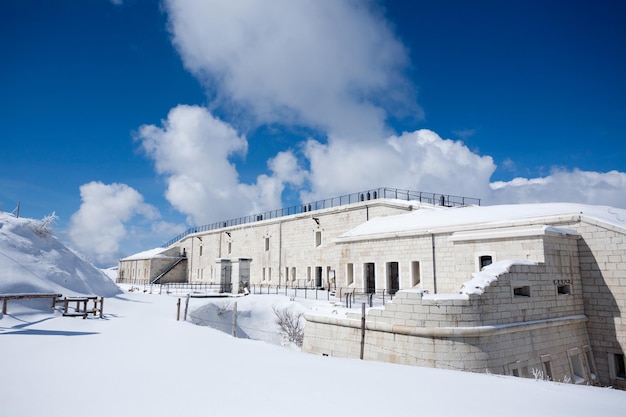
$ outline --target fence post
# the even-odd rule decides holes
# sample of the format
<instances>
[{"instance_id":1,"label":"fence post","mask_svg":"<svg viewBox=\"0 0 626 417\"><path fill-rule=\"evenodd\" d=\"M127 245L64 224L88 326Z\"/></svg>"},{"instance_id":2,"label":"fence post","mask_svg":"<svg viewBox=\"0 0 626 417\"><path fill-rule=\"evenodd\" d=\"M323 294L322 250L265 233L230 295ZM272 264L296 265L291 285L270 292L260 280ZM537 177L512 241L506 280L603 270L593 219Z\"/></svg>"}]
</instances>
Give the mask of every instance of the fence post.
<instances>
[{"instance_id":1,"label":"fence post","mask_svg":"<svg viewBox=\"0 0 626 417\"><path fill-rule=\"evenodd\" d=\"M176 320L179 321L180 317L180 310L181 300L182 299L178 298L177 305L177 313Z\"/></svg>"},{"instance_id":2,"label":"fence post","mask_svg":"<svg viewBox=\"0 0 626 417\"><path fill-rule=\"evenodd\" d=\"M189 306L190 294L187 294L186 302L185 305L184 316L184 320L185 322L187 318L188 306Z\"/></svg>"},{"instance_id":3,"label":"fence post","mask_svg":"<svg viewBox=\"0 0 626 417\"><path fill-rule=\"evenodd\" d=\"M364 355L364 351L365 331L365 303L362 303L362 307L361 328L361 333L360 354L360 359L363 360Z\"/></svg>"},{"instance_id":4,"label":"fence post","mask_svg":"<svg viewBox=\"0 0 626 417\"><path fill-rule=\"evenodd\" d=\"M237 317L237 302L235 302L233 307L232 322L232 336L235 337L236 337L236 333Z\"/></svg>"}]
</instances>

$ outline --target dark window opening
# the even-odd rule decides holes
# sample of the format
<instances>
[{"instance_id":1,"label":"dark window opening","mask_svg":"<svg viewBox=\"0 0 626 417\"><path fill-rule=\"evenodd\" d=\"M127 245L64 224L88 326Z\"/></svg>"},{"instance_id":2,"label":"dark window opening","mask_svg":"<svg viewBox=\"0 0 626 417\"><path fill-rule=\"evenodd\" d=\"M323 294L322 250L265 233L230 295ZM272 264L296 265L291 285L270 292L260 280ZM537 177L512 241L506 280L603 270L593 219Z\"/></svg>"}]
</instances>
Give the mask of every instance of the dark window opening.
<instances>
[{"instance_id":1,"label":"dark window opening","mask_svg":"<svg viewBox=\"0 0 626 417\"><path fill-rule=\"evenodd\" d=\"M375 264L373 263L366 263L364 266L365 272L365 276L366 292L369 293L375 293L376 289L375 288Z\"/></svg>"},{"instance_id":2,"label":"dark window opening","mask_svg":"<svg viewBox=\"0 0 626 417\"><path fill-rule=\"evenodd\" d=\"M565 284L563 285L558 285L557 288L557 293L560 295L567 295L571 294L571 287L569 284Z\"/></svg>"},{"instance_id":3,"label":"dark window opening","mask_svg":"<svg viewBox=\"0 0 626 417\"><path fill-rule=\"evenodd\" d=\"M483 255L485 256L480 256L479 261L481 271L484 267L489 265L492 264L492 256L488 255Z\"/></svg>"},{"instance_id":4,"label":"dark window opening","mask_svg":"<svg viewBox=\"0 0 626 417\"><path fill-rule=\"evenodd\" d=\"M626 379L626 367L625 358L624 354L615 354L614 356L615 360L615 364L616 376L617 378Z\"/></svg>"},{"instance_id":5,"label":"dark window opening","mask_svg":"<svg viewBox=\"0 0 626 417\"><path fill-rule=\"evenodd\" d=\"M388 280L387 284L388 290L390 294L395 294L399 289L399 266L398 262L388 262L387 265L387 280Z\"/></svg>"},{"instance_id":6,"label":"dark window opening","mask_svg":"<svg viewBox=\"0 0 626 417\"><path fill-rule=\"evenodd\" d=\"M513 292L514 296L521 297L529 297L531 296L530 291L530 286L521 286L519 287L514 287Z\"/></svg>"}]
</instances>

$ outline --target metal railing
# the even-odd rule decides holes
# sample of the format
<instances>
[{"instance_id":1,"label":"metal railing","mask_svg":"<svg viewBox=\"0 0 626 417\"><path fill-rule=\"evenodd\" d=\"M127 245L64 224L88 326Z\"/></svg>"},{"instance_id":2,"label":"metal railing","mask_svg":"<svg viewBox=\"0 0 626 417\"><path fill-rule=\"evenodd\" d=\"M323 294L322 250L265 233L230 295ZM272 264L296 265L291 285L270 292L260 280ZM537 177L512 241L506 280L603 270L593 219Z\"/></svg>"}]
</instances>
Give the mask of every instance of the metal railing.
<instances>
[{"instance_id":1,"label":"metal railing","mask_svg":"<svg viewBox=\"0 0 626 417\"><path fill-rule=\"evenodd\" d=\"M252 284L250 288L251 294L264 295L284 295L289 297L298 298L333 301L337 303L341 302L345 308L355 308L360 307L363 302L370 307L377 306L384 306L387 302L392 301L395 294L398 290L381 289L375 290L364 288L357 288L341 287L329 290L322 288L306 286L302 287L297 287L286 285Z\"/></svg>"},{"instance_id":2,"label":"metal railing","mask_svg":"<svg viewBox=\"0 0 626 417\"><path fill-rule=\"evenodd\" d=\"M192 227L165 243L162 247L166 248L191 234L235 226L292 215L304 213L382 198L393 199L399 199L407 201L417 201L421 203L451 207L471 205L480 205L482 199L470 197L457 196L453 195L382 187L317 201L264 212L232 219L217 222L200 226Z\"/></svg>"}]
</instances>

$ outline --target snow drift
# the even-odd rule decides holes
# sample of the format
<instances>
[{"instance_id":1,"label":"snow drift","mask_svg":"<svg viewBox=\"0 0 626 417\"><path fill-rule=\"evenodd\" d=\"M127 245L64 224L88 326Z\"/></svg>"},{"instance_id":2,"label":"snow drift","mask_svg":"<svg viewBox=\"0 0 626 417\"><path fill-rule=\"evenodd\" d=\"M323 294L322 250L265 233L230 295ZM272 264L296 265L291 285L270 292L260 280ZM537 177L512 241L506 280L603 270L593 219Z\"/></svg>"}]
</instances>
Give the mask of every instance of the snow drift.
<instances>
[{"instance_id":1,"label":"snow drift","mask_svg":"<svg viewBox=\"0 0 626 417\"><path fill-rule=\"evenodd\" d=\"M54 236L45 221L23 218L17 218L7 213L0 213L0 271L0 294L39 293L60 293L64 295L94 295L108 297L116 295L122 292L104 273L65 246Z\"/></svg>"}]
</instances>

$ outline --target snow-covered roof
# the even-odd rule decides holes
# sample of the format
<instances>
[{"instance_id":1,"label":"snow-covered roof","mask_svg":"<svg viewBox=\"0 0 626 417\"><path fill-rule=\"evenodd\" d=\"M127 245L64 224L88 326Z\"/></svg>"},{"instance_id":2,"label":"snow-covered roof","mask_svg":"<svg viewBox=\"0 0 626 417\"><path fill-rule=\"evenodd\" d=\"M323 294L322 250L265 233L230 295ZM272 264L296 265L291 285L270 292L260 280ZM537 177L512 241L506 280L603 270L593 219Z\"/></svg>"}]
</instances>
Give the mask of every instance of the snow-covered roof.
<instances>
[{"instance_id":1,"label":"snow-covered roof","mask_svg":"<svg viewBox=\"0 0 626 417\"><path fill-rule=\"evenodd\" d=\"M151 249L134 254L125 258L121 259L122 261L137 260L142 260L163 257L170 257L162 253L168 250L162 247Z\"/></svg>"},{"instance_id":2,"label":"snow-covered roof","mask_svg":"<svg viewBox=\"0 0 626 417\"><path fill-rule=\"evenodd\" d=\"M339 237L338 241L349 241L375 237L398 236L439 232L506 227L511 227L523 224L548 224L585 219L603 223L626 231L626 210L605 206L599 206L569 203L545 203L541 204L525 204L482 206L468 206L442 209L440 206L436 209L423 208L406 214L374 218L346 232Z\"/></svg>"}]
</instances>

